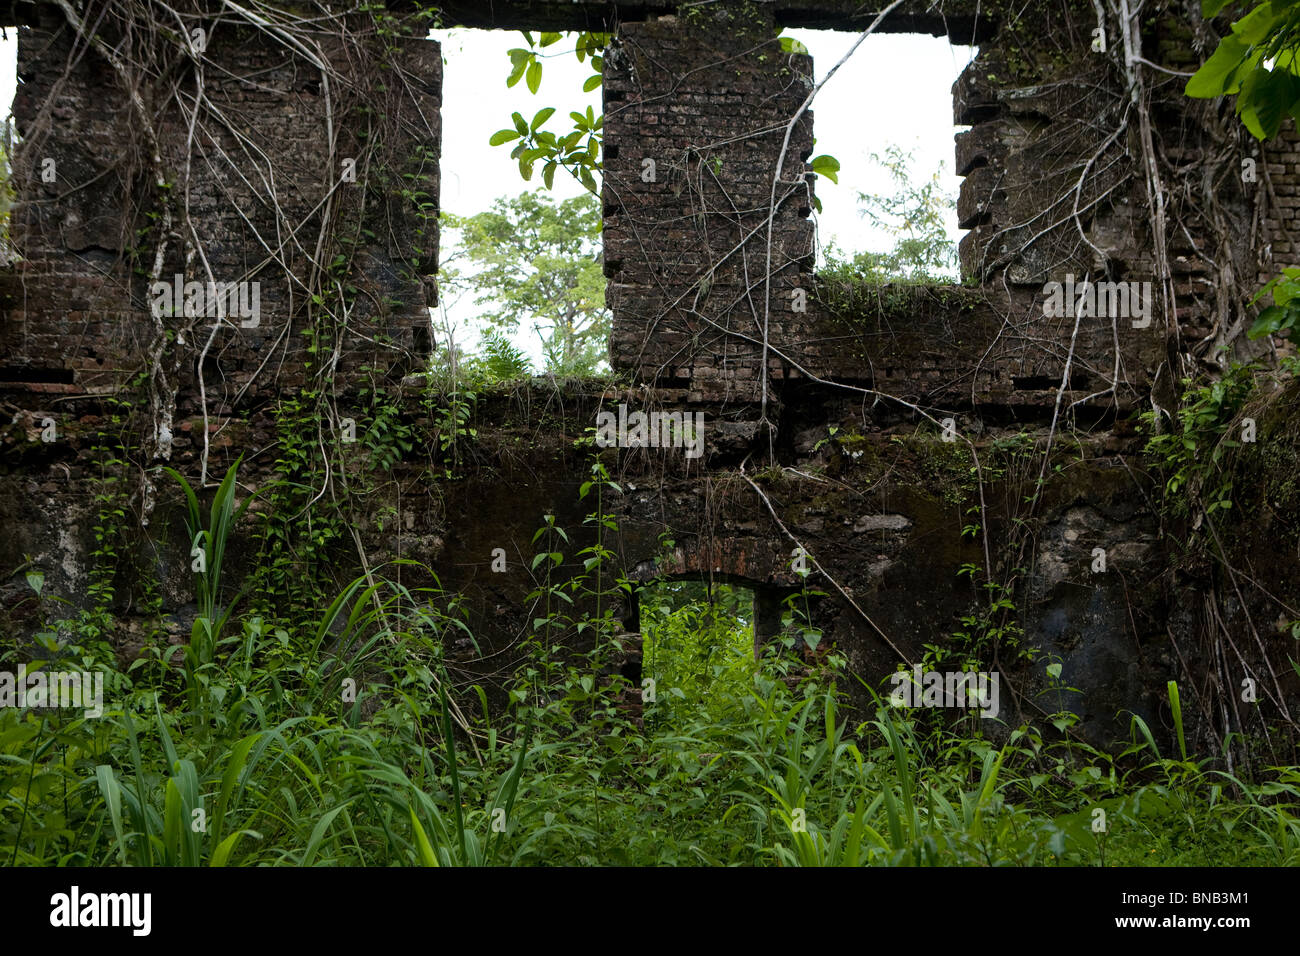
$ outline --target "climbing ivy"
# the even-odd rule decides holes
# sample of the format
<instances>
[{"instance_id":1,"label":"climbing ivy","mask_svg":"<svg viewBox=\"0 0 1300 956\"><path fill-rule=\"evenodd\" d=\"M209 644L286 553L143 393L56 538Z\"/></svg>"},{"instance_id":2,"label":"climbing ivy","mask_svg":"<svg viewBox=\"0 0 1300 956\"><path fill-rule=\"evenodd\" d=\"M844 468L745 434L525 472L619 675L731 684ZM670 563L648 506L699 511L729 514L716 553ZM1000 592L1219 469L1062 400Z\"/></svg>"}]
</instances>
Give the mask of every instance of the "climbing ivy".
<instances>
[{"instance_id":1,"label":"climbing ivy","mask_svg":"<svg viewBox=\"0 0 1300 956\"><path fill-rule=\"evenodd\" d=\"M1157 411L1148 411L1141 416L1150 436L1146 448L1164 479L1164 501L1167 512L1174 517L1188 517L1201 508L1206 516L1232 507L1232 480L1225 467L1227 453L1241 444L1233 437L1232 427L1255 386L1255 366L1234 364L1219 380L1197 386L1189 379L1183 383L1187 388L1172 428L1157 428Z\"/></svg>"}]
</instances>

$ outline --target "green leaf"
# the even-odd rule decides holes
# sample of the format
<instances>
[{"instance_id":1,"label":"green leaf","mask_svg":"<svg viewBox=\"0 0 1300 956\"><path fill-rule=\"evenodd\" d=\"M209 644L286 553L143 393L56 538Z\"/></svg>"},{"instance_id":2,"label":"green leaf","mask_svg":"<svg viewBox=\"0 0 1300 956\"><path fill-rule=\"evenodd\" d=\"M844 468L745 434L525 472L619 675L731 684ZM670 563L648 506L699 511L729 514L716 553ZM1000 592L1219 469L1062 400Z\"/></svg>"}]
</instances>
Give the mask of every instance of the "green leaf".
<instances>
[{"instance_id":1,"label":"green leaf","mask_svg":"<svg viewBox=\"0 0 1300 956\"><path fill-rule=\"evenodd\" d=\"M1257 339L1290 328L1294 325L1294 313L1289 309L1285 309L1275 305L1263 310L1247 333L1249 339Z\"/></svg>"},{"instance_id":2,"label":"green leaf","mask_svg":"<svg viewBox=\"0 0 1300 956\"><path fill-rule=\"evenodd\" d=\"M526 73L526 83L531 93L536 94L540 86L542 75L542 65L540 61L534 60L528 67Z\"/></svg>"},{"instance_id":3,"label":"green leaf","mask_svg":"<svg viewBox=\"0 0 1300 956\"><path fill-rule=\"evenodd\" d=\"M1257 6L1250 12L1232 24L1232 33L1238 37L1245 43L1252 46L1260 44L1273 30L1279 21L1285 19L1285 14L1280 16L1274 12L1272 4L1266 2Z\"/></svg>"},{"instance_id":4,"label":"green leaf","mask_svg":"<svg viewBox=\"0 0 1300 956\"><path fill-rule=\"evenodd\" d=\"M1300 297L1300 287L1290 278L1278 277L1277 283L1271 290L1275 304L1284 307L1288 307Z\"/></svg>"},{"instance_id":5,"label":"green leaf","mask_svg":"<svg viewBox=\"0 0 1300 956\"><path fill-rule=\"evenodd\" d=\"M1184 91L1189 98L1213 98L1238 90L1231 81L1237 70L1247 58L1249 53L1248 46L1235 36L1228 36L1221 41L1213 54L1196 72L1189 80Z\"/></svg>"},{"instance_id":6,"label":"green leaf","mask_svg":"<svg viewBox=\"0 0 1300 956\"><path fill-rule=\"evenodd\" d=\"M493 133L489 140L489 145L493 146L497 146L516 139L520 138L520 133L513 129L503 129Z\"/></svg>"},{"instance_id":7,"label":"green leaf","mask_svg":"<svg viewBox=\"0 0 1300 956\"><path fill-rule=\"evenodd\" d=\"M507 79L507 87L513 88L523 76L534 56L530 51L516 48L509 51L509 55L512 62L512 69Z\"/></svg>"},{"instance_id":8,"label":"green leaf","mask_svg":"<svg viewBox=\"0 0 1300 956\"><path fill-rule=\"evenodd\" d=\"M548 107L540 110L536 113L530 125L530 129L535 132L556 112L555 108Z\"/></svg>"},{"instance_id":9,"label":"green leaf","mask_svg":"<svg viewBox=\"0 0 1300 956\"><path fill-rule=\"evenodd\" d=\"M426 833L417 816L413 805L408 805L412 825L417 841L418 851L422 864L426 867L438 867L439 863Z\"/></svg>"},{"instance_id":10,"label":"green leaf","mask_svg":"<svg viewBox=\"0 0 1300 956\"><path fill-rule=\"evenodd\" d=\"M824 154L813 158L809 163L813 172L828 179L832 182L838 183L838 173L841 167L839 161L829 155Z\"/></svg>"},{"instance_id":11,"label":"green leaf","mask_svg":"<svg viewBox=\"0 0 1300 956\"><path fill-rule=\"evenodd\" d=\"M1272 71L1255 70L1243 83L1238 102L1241 107L1241 116L1248 129L1259 139L1269 139L1277 134L1284 119L1300 101L1300 78L1286 71L1276 69Z\"/></svg>"},{"instance_id":12,"label":"green leaf","mask_svg":"<svg viewBox=\"0 0 1300 956\"><path fill-rule=\"evenodd\" d=\"M583 83L583 92L590 92L600 87L603 82L603 74L593 74Z\"/></svg>"},{"instance_id":13,"label":"green leaf","mask_svg":"<svg viewBox=\"0 0 1300 956\"><path fill-rule=\"evenodd\" d=\"M527 122L519 111L512 114L512 121L521 137L527 136L530 131Z\"/></svg>"},{"instance_id":14,"label":"green leaf","mask_svg":"<svg viewBox=\"0 0 1300 956\"><path fill-rule=\"evenodd\" d=\"M121 801L121 789L111 767L107 765L98 765L95 770L98 785L108 807L111 821L116 839L119 859L124 865L126 862L126 843L122 824Z\"/></svg>"},{"instance_id":15,"label":"green leaf","mask_svg":"<svg viewBox=\"0 0 1300 956\"><path fill-rule=\"evenodd\" d=\"M210 861L210 867L225 867L229 857L240 838L246 834L257 837L255 831L245 830L238 830L222 840L213 852Z\"/></svg>"},{"instance_id":16,"label":"green leaf","mask_svg":"<svg viewBox=\"0 0 1300 956\"><path fill-rule=\"evenodd\" d=\"M349 801L335 807L327 812L318 820L311 833L299 865L303 867L310 867L329 827L338 814L345 810L351 801Z\"/></svg>"}]
</instances>

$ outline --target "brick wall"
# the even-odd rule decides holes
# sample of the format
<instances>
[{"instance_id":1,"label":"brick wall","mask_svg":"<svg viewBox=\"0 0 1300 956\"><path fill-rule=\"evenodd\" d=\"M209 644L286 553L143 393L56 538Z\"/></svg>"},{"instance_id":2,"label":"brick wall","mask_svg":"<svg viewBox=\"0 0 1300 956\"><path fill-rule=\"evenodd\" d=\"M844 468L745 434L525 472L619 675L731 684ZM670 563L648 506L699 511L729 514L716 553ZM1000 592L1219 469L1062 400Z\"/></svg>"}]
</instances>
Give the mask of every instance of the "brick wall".
<instances>
[{"instance_id":1,"label":"brick wall","mask_svg":"<svg viewBox=\"0 0 1300 956\"><path fill-rule=\"evenodd\" d=\"M746 21L729 30L714 22L702 27L667 16L654 22L625 25L605 61L605 263L609 282L607 298L615 317L611 351L615 369L634 369L646 381L690 380L693 391L745 401L758 397L764 323L772 340L786 342L800 334L791 292L798 285L808 290L812 255L811 184L804 165L812 150L812 115L807 112L791 125L810 89L811 58L781 52L771 22ZM776 206L768 229L770 200L775 188ZM775 172L784 145L784 165ZM771 272L770 296L764 279Z\"/></svg>"},{"instance_id":2,"label":"brick wall","mask_svg":"<svg viewBox=\"0 0 1300 956\"><path fill-rule=\"evenodd\" d=\"M157 273L165 281L257 282L261 315L221 322L214 317L165 314L159 319L170 335L160 363L171 367L178 408L198 408L198 369L202 369L209 410L220 414L304 385L314 292L335 293L349 303L347 327L338 331L334 378L341 384L358 380L367 364L397 374L418 364L430 346L428 311L436 268L441 61L437 44L423 39L402 41L389 102L394 120L374 117L373 76L355 76L357 53L323 30L313 43L331 75L327 78L303 56L254 32L194 18L210 31L202 67L179 84L178 108L162 80L139 84L144 108L155 126L166 190L157 188L150 140L113 67L95 51L73 53L72 31L53 7L41 7L37 23L20 31L18 72L23 81L13 108L21 142L14 163L19 195L12 217L12 238L22 258L4 281L6 312L0 326L0 391L97 395L118 390L149 369L158 333L150 285L160 244L166 251ZM355 183L345 181L344 159L364 160L360 134L383 140L390 169L357 167ZM426 207L401 196L403 189L426 193ZM197 94L204 104L197 124L190 123ZM164 202L170 207L170 230L164 235Z\"/></svg>"}]
</instances>

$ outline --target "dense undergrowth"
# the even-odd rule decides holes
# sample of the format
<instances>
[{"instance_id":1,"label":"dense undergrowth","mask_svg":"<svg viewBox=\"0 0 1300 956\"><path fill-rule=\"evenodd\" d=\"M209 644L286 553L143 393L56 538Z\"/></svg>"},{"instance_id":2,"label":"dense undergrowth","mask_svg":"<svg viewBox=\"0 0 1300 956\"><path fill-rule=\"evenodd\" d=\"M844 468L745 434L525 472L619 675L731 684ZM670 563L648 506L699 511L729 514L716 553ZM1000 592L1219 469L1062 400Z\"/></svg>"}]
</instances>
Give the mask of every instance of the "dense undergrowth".
<instances>
[{"instance_id":1,"label":"dense undergrowth","mask_svg":"<svg viewBox=\"0 0 1300 956\"><path fill-rule=\"evenodd\" d=\"M602 502L618 489L598 469L584 491L597 544L567 555L568 535L549 521L538 533L538 614L505 713L490 711L486 694L456 683L442 657L444 644L468 631L451 594L403 587L381 574L352 582L318 617L292 628L265 625L252 611L242 615L220 576L221 555L236 518L232 479L220 488L205 521L195 497L190 505L200 611L188 645L119 666L105 643L60 644L51 624L47 668L83 667L105 675L105 710L96 718L75 710L0 708L0 852L10 865L695 865L1275 865L1300 863L1300 770L1273 767L1258 781L1240 780L1189 754L1161 755L1145 724L1133 718L1133 745L1113 756L1025 725L989 740L978 717L941 724L930 713L882 704L867 721L847 719L841 695L850 677L833 651L811 667L790 651L800 638L797 594L790 603L786 635L759 660L715 650L728 627L750 632L741 618L719 613L715 594L653 609L644 625L660 652L655 693L630 708L628 687L606 667L614 593L631 585L613 573L603 537L614 525ZM558 652L566 633L595 631L595 652L578 659ZM550 576L570 556L586 569L576 576Z\"/></svg>"}]
</instances>

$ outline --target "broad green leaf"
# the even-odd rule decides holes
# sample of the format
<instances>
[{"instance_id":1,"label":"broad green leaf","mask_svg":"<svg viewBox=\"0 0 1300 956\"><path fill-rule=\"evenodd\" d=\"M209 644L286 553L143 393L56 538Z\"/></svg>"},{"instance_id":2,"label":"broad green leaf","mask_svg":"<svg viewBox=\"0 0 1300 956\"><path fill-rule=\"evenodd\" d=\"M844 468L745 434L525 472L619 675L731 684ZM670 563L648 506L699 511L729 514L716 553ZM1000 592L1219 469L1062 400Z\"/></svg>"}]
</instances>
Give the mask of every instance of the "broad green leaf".
<instances>
[{"instance_id":1,"label":"broad green leaf","mask_svg":"<svg viewBox=\"0 0 1300 956\"><path fill-rule=\"evenodd\" d=\"M1289 72L1275 70L1271 71L1255 71L1243 84L1239 102L1249 104L1241 111L1243 121L1258 139L1269 139L1277 134L1285 117L1295 108L1300 99L1300 79Z\"/></svg>"},{"instance_id":2,"label":"broad green leaf","mask_svg":"<svg viewBox=\"0 0 1300 956\"><path fill-rule=\"evenodd\" d=\"M98 785L108 807L111 821L116 840L119 860L124 864L126 863L126 847L122 822L120 786L109 765L98 765L95 771Z\"/></svg>"},{"instance_id":3,"label":"broad green leaf","mask_svg":"<svg viewBox=\"0 0 1300 956\"><path fill-rule=\"evenodd\" d=\"M1285 16L1279 17L1274 11L1271 3L1262 3L1246 15L1232 24L1231 31L1245 43L1252 46L1259 44L1273 29L1279 20L1285 19Z\"/></svg>"},{"instance_id":4,"label":"broad green leaf","mask_svg":"<svg viewBox=\"0 0 1300 956\"><path fill-rule=\"evenodd\" d=\"M533 54L529 50L513 49L508 52L512 63L512 69L507 79L507 86L513 88L523 76L529 64L533 58Z\"/></svg>"},{"instance_id":5,"label":"broad green leaf","mask_svg":"<svg viewBox=\"0 0 1300 956\"><path fill-rule=\"evenodd\" d=\"M536 113L530 125L530 129L535 132L556 112L555 108L550 107L546 107Z\"/></svg>"},{"instance_id":6,"label":"broad green leaf","mask_svg":"<svg viewBox=\"0 0 1300 956\"><path fill-rule=\"evenodd\" d=\"M1247 333L1248 338L1254 340L1275 333L1284 327L1283 322L1288 311L1274 305L1263 310Z\"/></svg>"},{"instance_id":7,"label":"broad green leaf","mask_svg":"<svg viewBox=\"0 0 1300 956\"><path fill-rule=\"evenodd\" d=\"M1213 54L1196 72L1188 81L1185 88L1185 95L1194 98L1214 98L1237 90L1233 85L1233 77L1236 71L1248 57L1249 51L1247 45L1235 36L1228 36L1221 41Z\"/></svg>"},{"instance_id":8,"label":"broad green leaf","mask_svg":"<svg viewBox=\"0 0 1300 956\"><path fill-rule=\"evenodd\" d=\"M838 173L841 167L839 162L834 157L824 154L813 158L809 163L813 172L828 179L832 182L838 183Z\"/></svg>"},{"instance_id":9,"label":"broad green leaf","mask_svg":"<svg viewBox=\"0 0 1300 956\"><path fill-rule=\"evenodd\" d=\"M209 866L214 867L225 867L230 856L239 840L245 835L256 837L260 836L255 831L247 830L238 830L223 839L213 852Z\"/></svg>"}]
</instances>

